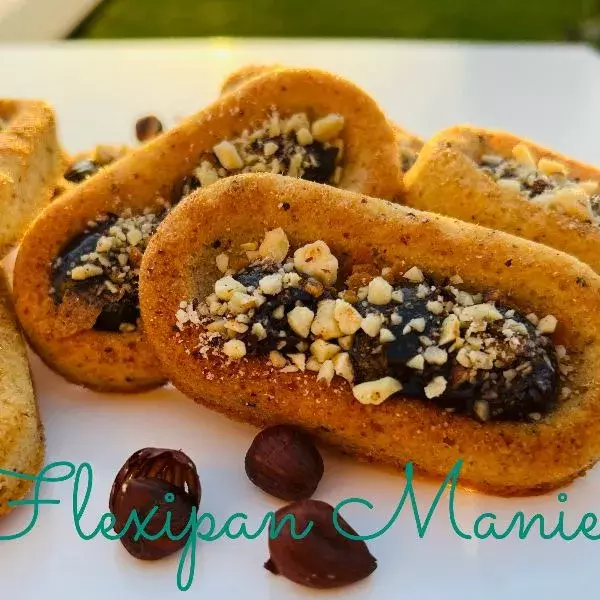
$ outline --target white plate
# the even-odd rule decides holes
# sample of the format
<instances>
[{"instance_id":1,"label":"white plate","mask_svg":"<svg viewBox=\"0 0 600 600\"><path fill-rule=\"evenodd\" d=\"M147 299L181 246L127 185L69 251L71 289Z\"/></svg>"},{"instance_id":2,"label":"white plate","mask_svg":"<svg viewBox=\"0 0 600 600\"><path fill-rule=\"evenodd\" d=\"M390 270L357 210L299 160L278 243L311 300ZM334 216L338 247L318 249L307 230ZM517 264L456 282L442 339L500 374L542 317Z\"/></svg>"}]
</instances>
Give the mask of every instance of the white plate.
<instances>
[{"instance_id":1,"label":"white plate","mask_svg":"<svg viewBox=\"0 0 600 600\"><path fill-rule=\"evenodd\" d=\"M510 48L380 43L336 43L222 42L215 43L66 45L0 49L0 78L3 94L46 97L57 105L66 147L75 152L100 141L130 141L133 121L142 114L155 111L168 124L214 98L220 82L229 70L247 62L273 60L332 68L367 87L402 125L426 135L441 127L465 120L484 125L505 127L590 161L599 154L600 135L598 60L587 48ZM137 397L98 395L67 384L32 357L32 366L48 440L47 461L90 462L94 471L93 489L82 527L90 531L107 508L108 494L116 471L132 452L146 446L182 448L197 462L203 488L202 510L213 514L220 525L234 512L247 512L250 525L258 526L265 513L282 505L247 482L242 459L256 431L198 407L170 387ZM360 584L326 595L336 597L485 599L526 598L596 598L598 549L581 535L573 541L543 540L535 528L524 541L514 534L504 540L462 540L450 526L447 497L440 504L424 537L420 540L408 505L387 533L368 543L379 564L375 574ZM76 535L72 512L72 482L43 485L41 497L59 499L62 504L42 507L36 527L22 539L0 542L1 596L8 598L141 598L152 600L181 597L177 585L177 556L155 564L141 564L124 552L119 543L100 538L85 542ZM198 545L197 564L190 595L200 598L228 597L292 599L317 595L265 571L266 537L253 541L223 539ZM364 534L380 529L392 514L406 483L400 474L327 454L325 476L315 496L334 504L349 496L367 498L376 506L372 512L356 506L342 512L355 529ZM455 514L461 529L472 533L474 520L483 512L494 512L504 527L516 512L544 514L549 531L556 526L559 509L565 509L565 530L573 531L584 513L595 510L600 491L600 472L596 469L567 489L568 501L560 505L556 493L529 499L499 499L462 491L455 498ZM6 536L22 530L30 520L31 510L23 507L0 523L0 535ZM418 482L415 487L419 509L425 514L437 490L437 484Z\"/></svg>"}]
</instances>

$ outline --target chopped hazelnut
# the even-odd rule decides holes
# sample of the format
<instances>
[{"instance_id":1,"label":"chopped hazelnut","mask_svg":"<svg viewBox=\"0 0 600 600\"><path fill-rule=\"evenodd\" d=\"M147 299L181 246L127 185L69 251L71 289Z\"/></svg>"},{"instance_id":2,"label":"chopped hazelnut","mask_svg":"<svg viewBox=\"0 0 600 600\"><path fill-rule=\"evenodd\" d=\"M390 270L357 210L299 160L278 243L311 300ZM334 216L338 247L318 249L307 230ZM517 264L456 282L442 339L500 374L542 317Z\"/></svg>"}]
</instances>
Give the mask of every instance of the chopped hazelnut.
<instances>
[{"instance_id":1,"label":"chopped hazelnut","mask_svg":"<svg viewBox=\"0 0 600 600\"><path fill-rule=\"evenodd\" d=\"M428 399L438 397L444 393L446 389L447 385L447 380L442 376L436 376L424 389L425 394Z\"/></svg>"},{"instance_id":2,"label":"chopped hazelnut","mask_svg":"<svg viewBox=\"0 0 600 600\"><path fill-rule=\"evenodd\" d=\"M422 271L418 267L414 266L404 273L403 277L408 280L414 283L421 283L425 280Z\"/></svg>"},{"instance_id":3,"label":"chopped hazelnut","mask_svg":"<svg viewBox=\"0 0 600 600\"><path fill-rule=\"evenodd\" d=\"M420 354L416 355L408 361L407 360L406 366L413 369L418 370L423 370L425 366L425 361L423 355Z\"/></svg>"},{"instance_id":4,"label":"chopped hazelnut","mask_svg":"<svg viewBox=\"0 0 600 600\"><path fill-rule=\"evenodd\" d=\"M314 138L321 142L325 142L331 140L340 134L344 126L344 119L342 115L336 114L330 114L315 121L312 125L311 131Z\"/></svg>"},{"instance_id":5,"label":"chopped hazelnut","mask_svg":"<svg viewBox=\"0 0 600 600\"><path fill-rule=\"evenodd\" d=\"M193 172L199 181L202 187L206 187L216 182L219 178L219 174L209 161L202 161L201 165Z\"/></svg>"},{"instance_id":6,"label":"chopped hazelnut","mask_svg":"<svg viewBox=\"0 0 600 600\"><path fill-rule=\"evenodd\" d=\"M352 335L347 335L342 337L338 338L338 343L343 350L349 351L353 345L353 341L354 339Z\"/></svg>"},{"instance_id":7,"label":"chopped hazelnut","mask_svg":"<svg viewBox=\"0 0 600 600\"><path fill-rule=\"evenodd\" d=\"M271 351L269 354L269 360L272 365L276 368L282 368L287 365L287 361L285 357L281 353L277 351Z\"/></svg>"},{"instance_id":8,"label":"chopped hazelnut","mask_svg":"<svg viewBox=\"0 0 600 600\"><path fill-rule=\"evenodd\" d=\"M396 336L388 329L386 328L381 328L379 334L379 339L380 343L384 344L385 343L390 343L396 340Z\"/></svg>"},{"instance_id":9,"label":"chopped hazelnut","mask_svg":"<svg viewBox=\"0 0 600 600\"><path fill-rule=\"evenodd\" d=\"M338 299L335 302L334 316L343 335L352 335L361 328L362 318L359 312L350 304L344 300Z\"/></svg>"},{"instance_id":10,"label":"chopped hazelnut","mask_svg":"<svg viewBox=\"0 0 600 600\"><path fill-rule=\"evenodd\" d=\"M444 345L454 341L459 337L460 333L460 323L458 318L455 314L451 314L446 317L442 323L440 333L439 345Z\"/></svg>"},{"instance_id":11,"label":"chopped hazelnut","mask_svg":"<svg viewBox=\"0 0 600 600\"><path fill-rule=\"evenodd\" d=\"M313 356L321 363L332 358L340 352L340 347L335 344L326 342L325 340L319 339L312 343L310 347L310 351Z\"/></svg>"},{"instance_id":12,"label":"chopped hazelnut","mask_svg":"<svg viewBox=\"0 0 600 600\"><path fill-rule=\"evenodd\" d=\"M335 374L335 369L332 360L326 360L321 366L318 372L317 381L325 381L329 386Z\"/></svg>"},{"instance_id":13,"label":"chopped hazelnut","mask_svg":"<svg viewBox=\"0 0 600 600\"><path fill-rule=\"evenodd\" d=\"M315 372L319 372L322 366L322 363L317 360L314 356L310 356L306 362L306 370L312 371Z\"/></svg>"},{"instance_id":14,"label":"chopped hazelnut","mask_svg":"<svg viewBox=\"0 0 600 600\"><path fill-rule=\"evenodd\" d=\"M224 140L213 147L213 151L217 157L220 163L226 170L233 170L240 169L244 166L244 162L240 156L235 146L230 141Z\"/></svg>"},{"instance_id":15,"label":"chopped hazelnut","mask_svg":"<svg viewBox=\"0 0 600 600\"><path fill-rule=\"evenodd\" d=\"M284 261L287 255L290 246L288 238L282 228L277 228L266 233L258 251L261 257L273 259L275 262L280 263Z\"/></svg>"},{"instance_id":16,"label":"chopped hazelnut","mask_svg":"<svg viewBox=\"0 0 600 600\"><path fill-rule=\"evenodd\" d=\"M309 121L307 115L304 113L295 113L285 121L283 127L283 133L289 133L298 131L301 129L305 129L309 127Z\"/></svg>"},{"instance_id":17,"label":"chopped hazelnut","mask_svg":"<svg viewBox=\"0 0 600 600\"><path fill-rule=\"evenodd\" d=\"M350 383L354 381L354 372L350 356L348 352L343 352L337 354L331 359L334 366L335 372L338 376L340 376Z\"/></svg>"},{"instance_id":18,"label":"chopped hazelnut","mask_svg":"<svg viewBox=\"0 0 600 600\"><path fill-rule=\"evenodd\" d=\"M446 363L448 359L448 355L445 349L434 346L430 346L425 349L423 354L423 358L427 363L437 365L442 365Z\"/></svg>"},{"instance_id":19,"label":"chopped hazelnut","mask_svg":"<svg viewBox=\"0 0 600 600\"><path fill-rule=\"evenodd\" d=\"M303 338L307 338L310 334L311 326L315 318L315 315L313 311L307 307L299 306L291 310L287 315L287 320L290 327L296 334Z\"/></svg>"},{"instance_id":20,"label":"chopped hazelnut","mask_svg":"<svg viewBox=\"0 0 600 600\"><path fill-rule=\"evenodd\" d=\"M281 292L282 288L282 276L279 272L262 277L259 281L259 287L262 293L266 295L275 295Z\"/></svg>"},{"instance_id":21,"label":"chopped hazelnut","mask_svg":"<svg viewBox=\"0 0 600 600\"><path fill-rule=\"evenodd\" d=\"M264 145L263 150L265 157L269 157L275 154L279 148L277 144L273 142L269 141Z\"/></svg>"},{"instance_id":22,"label":"chopped hazelnut","mask_svg":"<svg viewBox=\"0 0 600 600\"><path fill-rule=\"evenodd\" d=\"M221 273L225 273L227 271L229 263L229 256L226 254L222 253L216 256L216 264L217 268Z\"/></svg>"},{"instance_id":23,"label":"chopped hazelnut","mask_svg":"<svg viewBox=\"0 0 600 600\"><path fill-rule=\"evenodd\" d=\"M529 147L522 143L519 143L513 147L512 153L516 161L527 167L536 168L536 161L534 156L532 152Z\"/></svg>"},{"instance_id":24,"label":"chopped hazelnut","mask_svg":"<svg viewBox=\"0 0 600 600\"><path fill-rule=\"evenodd\" d=\"M354 396L360 403L365 404L379 405L394 394L402 390L402 384L397 380L391 377L385 377L377 380L364 382L353 387L352 391Z\"/></svg>"},{"instance_id":25,"label":"chopped hazelnut","mask_svg":"<svg viewBox=\"0 0 600 600\"><path fill-rule=\"evenodd\" d=\"M305 146L313 143L313 137L311 133L308 128L303 127L296 132L296 137L297 141L300 145Z\"/></svg>"},{"instance_id":26,"label":"chopped hazelnut","mask_svg":"<svg viewBox=\"0 0 600 600\"><path fill-rule=\"evenodd\" d=\"M286 288L295 287L299 287L301 280L301 278L299 274L295 272L291 272L283 274L283 287Z\"/></svg>"},{"instance_id":27,"label":"chopped hazelnut","mask_svg":"<svg viewBox=\"0 0 600 600\"><path fill-rule=\"evenodd\" d=\"M558 322L556 318L552 315L548 315L539 320L537 327L538 333L543 334L550 334L555 332Z\"/></svg>"},{"instance_id":28,"label":"chopped hazelnut","mask_svg":"<svg viewBox=\"0 0 600 600\"><path fill-rule=\"evenodd\" d=\"M279 320L283 319L285 315L285 309L283 305L280 305L274 309L271 314L272 314L273 318Z\"/></svg>"},{"instance_id":29,"label":"chopped hazelnut","mask_svg":"<svg viewBox=\"0 0 600 600\"><path fill-rule=\"evenodd\" d=\"M364 332L371 337L374 337L378 335L381 329L383 322L383 316L378 313L371 313L362 319L361 323L361 327Z\"/></svg>"},{"instance_id":30,"label":"chopped hazelnut","mask_svg":"<svg viewBox=\"0 0 600 600\"><path fill-rule=\"evenodd\" d=\"M306 365L306 355L303 353L296 353L294 354L288 354L288 357L297 368L301 371L305 371Z\"/></svg>"},{"instance_id":31,"label":"chopped hazelnut","mask_svg":"<svg viewBox=\"0 0 600 600\"><path fill-rule=\"evenodd\" d=\"M313 277L318 280L327 285L332 285L337 280L338 264L337 258L333 255L325 242L320 240L297 249L294 254L294 266L300 272Z\"/></svg>"},{"instance_id":32,"label":"chopped hazelnut","mask_svg":"<svg viewBox=\"0 0 600 600\"><path fill-rule=\"evenodd\" d=\"M443 306L442 302L436 301L428 301L426 305L427 310L433 314L438 315L442 314L444 310L444 306Z\"/></svg>"},{"instance_id":33,"label":"chopped hazelnut","mask_svg":"<svg viewBox=\"0 0 600 600\"><path fill-rule=\"evenodd\" d=\"M545 158L541 158L538 162L538 170L545 174L549 176L558 174L566 176L568 173L567 166L557 160Z\"/></svg>"},{"instance_id":34,"label":"chopped hazelnut","mask_svg":"<svg viewBox=\"0 0 600 600\"><path fill-rule=\"evenodd\" d=\"M228 341L223 344L223 352L229 357L233 359L240 359L246 355L246 347L243 341L234 339Z\"/></svg>"},{"instance_id":35,"label":"chopped hazelnut","mask_svg":"<svg viewBox=\"0 0 600 600\"><path fill-rule=\"evenodd\" d=\"M311 326L311 332L316 336L327 340L340 337L342 333L335 317L335 312L336 300L328 299L318 303L317 314Z\"/></svg>"},{"instance_id":36,"label":"chopped hazelnut","mask_svg":"<svg viewBox=\"0 0 600 600\"><path fill-rule=\"evenodd\" d=\"M214 290L218 298L222 300L229 301L235 292L246 292L245 286L230 276L225 276L215 282Z\"/></svg>"},{"instance_id":37,"label":"chopped hazelnut","mask_svg":"<svg viewBox=\"0 0 600 600\"><path fill-rule=\"evenodd\" d=\"M256 300L254 296L241 292L236 291L233 294L227 305L228 309L231 313L236 315L246 312L252 308L256 307Z\"/></svg>"},{"instance_id":38,"label":"chopped hazelnut","mask_svg":"<svg viewBox=\"0 0 600 600\"><path fill-rule=\"evenodd\" d=\"M369 303L376 305L384 305L391 302L393 289L391 285L382 277L375 277L368 285L368 292L367 299Z\"/></svg>"},{"instance_id":39,"label":"chopped hazelnut","mask_svg":"<svg viewBox=\"0 0 600 600\"><path fill-rule=\"evenodd\" d=\"M103 270L100 266L89 264L85 264L78 266L74 267L71 271L71 279L76 281L80 281L85 280L92 277L98 276L103 274Z\"/></svg>"},{"instance_id":40,"label":"chopped hazelnut","mask_svg":"<svg viewBox=\"0 0 600 600\"><path fill-rule=\"evenodd\" d=\"M391 295L391 299L392 301L400 304L404 302L404 298L402 290L394 290Z\"/></svg>"},{"instance_id":41,"label":"chopped hazelnut","mask_svg":"<svg viewBox=\"0 0 600 600\"><path fill-rule=\"evenodd\" d=\"M460 310L460 319L462 322L477 321L494 321L503 319L503 315L491 304L485 303L465 307Z\"/></svg>"},{"instance_id":42,"label":"chopped hazelnut","mask_svg":"<svg viewBox=\"0 0 600 600\"><path fill-rule=\"evenodd\" d=\"M251 329L251 333L260 341L261 341L267 338L267 334L266 330L262 324L260 323L254 323Z\"/></svg>"},{"instance_id":43,"label":"chopped hazelnut","mask_svg":"<svg viewBox=\"0 0 600 600\"><path fill-rule=\"evenodd\" d=\"M418 318L415 318L409 321L403 330L403 334L410 333L412 331L416 331L422 333L425 329L425 324L426 326L425 320L422 316Z\"/></svg>"}]
</instances>

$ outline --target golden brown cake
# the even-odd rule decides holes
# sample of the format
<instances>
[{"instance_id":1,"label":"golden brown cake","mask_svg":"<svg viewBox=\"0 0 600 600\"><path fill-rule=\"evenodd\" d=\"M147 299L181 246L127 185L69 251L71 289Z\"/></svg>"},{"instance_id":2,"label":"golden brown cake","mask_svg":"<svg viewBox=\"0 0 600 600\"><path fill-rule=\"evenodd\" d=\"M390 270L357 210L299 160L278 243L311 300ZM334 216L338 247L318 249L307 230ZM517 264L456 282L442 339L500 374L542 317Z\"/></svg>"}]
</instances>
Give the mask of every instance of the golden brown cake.
<instances>
[{"instance_id":1,"label":"golden brown cake","mask_svg":"<svg viewBox=\"0 0 600 600\"><path fill-rule=\"evenodd\" d=\"M263 65L249 64L234 71L228 75L222 84L221 89L221 95L234 91L244 84L267 73L286 69L281 65ZM391 123L391 126L394 131L400 155L401 166L402 170L406 172L413 165L424 142L421 138L412 133L405 130L397 124Z\"/></svg>"},{"instance_id":2,"label":"golden brown cake","mask_svg":"<svg viewBox=\"0 0 600 600\"><path fill-rule=\"evenodd\" d=\"M17 244L28 225L36 215L52 198L56 182L59 178L65 164L65 158L57 139L55 114L50 106L41 101L27 100L0 99L0 257L4 256L11 248Z\"/></svg>"},{"instance_id":3,"label":"golden brown cake","mask_svg":"<svg viewBox=\"0 0 600 600\"><path fill-rule=\"evenodd\" d=\"M0 469L34 475L41 470L45 454L43 427L40 421L35 393L31 379L26 347L16 319L10 296L9 285L4 272L0 269L0 458ZM30 490L32 482L15 477L0 475L0 517L13 510L7 503L11 501L21 500Z\"/></svg>"},{"instance_id":4,"label":"golden brown cake","mask_svg":"<svg viewBox=\"0 0 600 600\"><path fill-rule=\"evenodd\" d=\"M600 170L590 165L574 160L526 139L504 132L465 126L459 126L440 132L428 141L420 152L418 159L405 177L406 192L404 201L408 206L449 216L503 231L553 247L573 255L600 272L600 184Z\"/></svg>"},{"instance_id":5,"label":"golden brown cake","mask_svg":"<svg viewBox=\"0 0 600 600\"><path fill-rule=\"evenodd\" d=\"M147 335L173 384L195 401L235 419L262 427L283 422L303 427L327 444L358 458L401 468L410 461L423 473L441 478L462 458L462 483L487 492L505 495L534 494L565 485L596 463L600 455L600 383L596 374L600 352L600 316L596 310L600 279L588 266L561 252L514 236L329 187L270 175L244 175L227 179L194 193L172 211L150 242L143 259L140 284L142 314Z\"/></svg>"}]
</instances>

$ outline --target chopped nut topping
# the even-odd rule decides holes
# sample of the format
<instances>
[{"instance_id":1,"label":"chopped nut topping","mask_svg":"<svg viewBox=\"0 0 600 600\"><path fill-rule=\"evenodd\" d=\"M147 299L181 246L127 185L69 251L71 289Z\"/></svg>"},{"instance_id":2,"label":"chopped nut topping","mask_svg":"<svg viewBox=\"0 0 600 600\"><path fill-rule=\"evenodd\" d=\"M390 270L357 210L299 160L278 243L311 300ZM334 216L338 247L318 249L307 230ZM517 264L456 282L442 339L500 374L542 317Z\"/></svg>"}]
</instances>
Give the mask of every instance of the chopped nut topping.
<instances>
[{"instance_id":1,"label":"chopped nut topping","mask_svg":"<svg viewBox=\"0 0 600 600\"><path fill-rule=\"evenodd\" d=\"M441 395L445 392L447 385L447 380L442 376L437 376L424 388L425 394L427 398L431 399L437 397Z\"/></svg>"},{"instance_id":2,"label":"chopped nut topping","mask_svg":"<svg viewBox=\"0 0 600 600\"><path fill-rule=\"evenodd\" d=\"M416 283L420 283L424 281L424 277L421 270L415 266L412 266L408 271L404 273L403 277L412 282Z\"/></svg>"},{"instance_id":3,"label":"chopped nut topping","mask_svg":"<svg viewBox=\"0 0 600 600\"><path fill-rule=\"evenodd\" d=\"M360 314L352 305L345 301L338 298L335 302L334 316L342 334L347 335L353 334L360 329L362 322L362 318Z\"/></svg>"},{"instance_id":4,"label":"chopped nut topping","mask_svg":"<svg viewBox=\"0 0 600 600\"><path fill-rule=\"evenodd\" d=\"M384 277L361 265L348 276L349 290L338 290L337 261L323 241L301 247L286 261L290 246L283 231L274 230L278 240L285 239L285 253L280 251L276 262L270 249L263 258L236 272L216 280L213 293L200 302L196 299L182 302L176 312L177 328L201 326L201 331L210 331L211 347L215 336L221 337L224 344L237 339L244 347L228 344L227 356L269 355L270 364L284 373L315 372L319 382L330 383L336 376L354 384L353 392L361 402L379 404L404 385L408 395L430 400L444 409L468 413L480 420L507 418L533 421L541 419L548 409L543 395L549 393L556 397L564 386L558 386L555 379L558 372L566 377L572 369L565 348L554 346L546 334L552 333L557 325L555 317L549 315L532 326L523 314L484 298L482 293L458 289L458 278L437 283L425 277L418 267L413 267L394 285L394 270L383 268ZM326 284L315 277L314 262L335 260L336 277ZM491 290L485 297L498 298ZM401 295L402 302L391 303Z\"/></svg>"},{"instance_id":5,"label":"chopped nut topping","mask_svg":"<svg viewBox=\"0 0 600 600\"><path fill-rule=\"evenodd\" d=\"M315 316L314 312L309 308L300 306L293 309L287 314L287 319L291 329L301 337L306 338L309 336Z\"/></svg>"},{"instance_id":6,"label":"chopped nut topping","mask_svg":"<svg viewBox=\"0 0 600 600\"><path fill-rule=\"evenodd\" d=\"M264 258L270 258L278 263L282 263L286 257L290 247L288 239L283 229L278 228L266 233L263 241L258 250L260 256Z\"/></svg>"},{"instance_id":7,"label":"chopped nut topping","mask_svg":"<svg viewBox=\"0 0 600 600\"><path fill-rule=\"evenodd\" d=\"M294 252L294 267L301 273L311 276L327 285L331 285L337 280L338 266L338 260L331 252L326 243L322 241L318 241L311 244L307 244Z\"/></svg>"},{"instance_id":8,"label":"chopped nut topping","mask_svg":"<svg viewBox=\"0 0 600 600\"><path fill-rule=\"evenodd\" d=\"M365 382L354 386L352 390L354 396L360 403L378 405L386 400L394 394L402 390L402 384L397 380L391 377L385 377L377 380Z\"/></svg>"},{"instance_id":9,"label":"chopped nut topping","mask_svg":"<svg viewBox=\"0 0 600 600\"><path fill-rule=\"evenodd\" d=\"M367 301L372 304L377 305L384 305L391 302L393 289L391 285L382 277L376 277L369 283L368 288Z\"/></svg>"}]
</instances>

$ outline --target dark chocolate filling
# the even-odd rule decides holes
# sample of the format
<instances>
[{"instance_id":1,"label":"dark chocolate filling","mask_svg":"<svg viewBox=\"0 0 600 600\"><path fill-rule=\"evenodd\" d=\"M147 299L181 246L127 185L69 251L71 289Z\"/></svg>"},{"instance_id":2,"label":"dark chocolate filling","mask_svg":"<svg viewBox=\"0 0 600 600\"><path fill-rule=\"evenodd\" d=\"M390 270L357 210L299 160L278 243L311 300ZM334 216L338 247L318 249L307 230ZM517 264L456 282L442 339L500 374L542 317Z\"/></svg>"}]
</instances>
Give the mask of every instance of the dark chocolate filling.
<instances>
[{"instance_id":1,"label":"dark chocolate filling","mask_svg":"<svg viewBox=\"0 0 600 600\"><path fill-rule=\"evenodd\" d=\"M311 166L305 169L300 179L326 184L330 182L336 169L336 161L340 150L335 146L327 147L321 142L315 141L304 147L307 152L307 159L311 161ZM289 169L291 159L295 152L296 144L291 142L292 138L281 136L272 138L257 140L251 145L251 150L261 156L264 152L263 148L267 143L272 142L278 145L278 149L272 157L279 160L285 172ZM202 186L195 174L185 176L174 184L171 193L172 202L179 201Z\"/></svg>"},{"instance_id":2,"label":"dark chocolate filling","mask_svg":"<svg viewBox=\"0 0 600 600\"><path fill-rule=\"evenodd\" d=\"M478 416L474 402L481 400L487 402L488 420L530 421L539 415L547 414L555 407L558 390L558 362L554 346L548 337L537 335L535 328L524 316L515 311L511 319L527 327L530 338L518 351L512 364L503 364L501 368L475 371L475 375L470 377L468 371L456 361L455 354L450 353L444 366L425 363L425 368L421 371L408 367L407 362L416 355L421 345L420 337L425 336L435 342L439 337L440 328L444 317L433 314L426 309L427 300L416 297L417 285L403 285L404 303L378 307L361 301L356 307L361 314L380 312L390 315L394 311L402 317L402 324L385 326L397 337L394 341L381 345L377 338L372 338L361 330L356 333L350 353L355 371L356 383L377 379L390 375L403 383L402 395L423 399L434 403L443 408L472 416ZM435 376L444 376L449 385L443 395L430 399L426 398L424 388ZM423 332L412 331L403 335L404 326L414 318L424 318L426 327ZM495 323L488 323L487 334L502 340L502 326ZM504 371L517 367L517 375L509 382L503 375ZM443 288L439 292L448 301L454 299ZM497 310L504 315L509 308L496 304ZM519 371L518 367L527 363L527 368Z\"/></svg>"},{"instance_id":3,"label":"dark chocolate filling","mask_svg":"<svg viewBox=\"0 0 600 600\"><path fill-rule=\"evenodd\" d=\"M407 283L393 289L403 291L404 302L379 306L361 300L354 306L364 317L369 313L382 313L389 317L395 311L402 319L401 323L384 325L396 336L395 341L383 344L360 330L355 334L353 345L349 351L355 372L355 384L391 376L402 382L403 390L397 401L403 396L416 398L433 403L441 408L481 419L481 402L485 404L486 420L507 421L533 421L548 413L556 406L559 383L558 361L555 348L550 338L537 334L535 327L525 316L514 310L511 319L525 326L529 336L515 353L511 364L503 364L490 370L467 370L456 361L456 353L448 353L448 361L443 365L426 364L423 370L414 369L406 365L423 347L421 339L424 335L435 344L445 315L435 315L426 308L431 297L422 298L418 296L419 285ZM289 327L286 318L275 319L272 312L283 304L286 313L298 305L307 306L316 313L318 301L338 297L334 289L326 289L318 299L304 289L308 280L303 278L299 288L286 288L279 294L271 297L257 310L252 320L263 324L268 337L260 341L249 332L240 337L246 344L249 355L263 355L275 349L285 354L298 352L297 344L306 341L294 334ZM251 266L234 276L240 283L257 289L260 278L277 270L277 266ZM446 390L441 396L430 399L425 396L425 386L436 376L444 376L448 383ZM404 328L412 319L424 318L425 327L422 332L414 331L404 334ZM485 335L503 341L502 325L491 321ZM448 301L456 300L450 291L440 285L435 293ZM515 369L516 375L509 381L504 375L504 371ZM510 309L496 303L496 309L503 315Z\"/></svg>"},{"instance_id":4,"label":"dark chocolate filling","mask_svg":"<svg viewBox=\"0 0 600 600\"><path fill-rule=\"evenodd\" d=\"M82 281L75 281L69 275L70 270L81 263L81 257L95 251L98 240L105 235L118 219L116 215L112 214L74 238L64 247L59 256L59 260L53 264L51 280L53 289L52 296L56 305L60 305L68 291L73 292L93 306L100 306L101 309L92 329L99 331L112 332L119 332L121 325L128 324L135 325L140 317L138 286L138 278L131 279L128 284L133 288L115 295L102 287L107 278L106 274L91 277ZM159 218L166 216L166 211Z\"/></svg>"}]
</instances>

